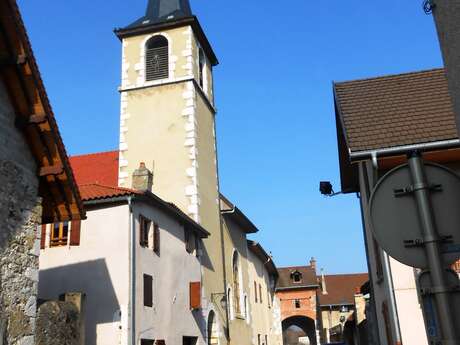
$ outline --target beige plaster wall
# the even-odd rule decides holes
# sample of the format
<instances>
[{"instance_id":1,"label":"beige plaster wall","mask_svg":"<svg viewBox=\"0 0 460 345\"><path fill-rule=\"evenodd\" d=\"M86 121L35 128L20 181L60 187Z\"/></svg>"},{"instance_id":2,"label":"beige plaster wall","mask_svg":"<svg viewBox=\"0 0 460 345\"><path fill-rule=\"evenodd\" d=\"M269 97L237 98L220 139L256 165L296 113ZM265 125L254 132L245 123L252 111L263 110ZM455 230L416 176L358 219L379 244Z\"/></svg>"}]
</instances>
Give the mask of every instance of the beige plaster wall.
<instances>
[{"instance_id":1,"label":"beige plaster wall","mask_svg":"<svg viewBox=\"0 0 460 345\"><path fill-rule=\"evenodd\" d=\"M230 288L231 293L229 297L230 302L228 306L230 318L230 336L233 344L251 345L252 334L250 322L251 321L247 306L244 302L246 295L246 300L250 300L249 291L248 264L248 255L246 235L239 226L229 219L229 216L224 216L224 235L226 272L227 290ZM241 308L241 314L235 313L234 299L233 297L235 293L233 286L233 269L232 264L235 251L238 253L239 258L240 282L239 301Z\"/></svg>"},{"instance_id":2,"label":"beige plaster wall","mask_svg":"<svg viewBox=\"0 0 460 345\"><path fill-rule=\"evenodd\" d=\"M250 318L252 330L252 344L258 345L258 335L261 335L264 345L283 345L282 335L281 316L280 304L278 299L275 295L273 287L270 283L270 279L269 274L265 267L264 263L250 251L248 251L248 277L250 282L249 287L249 304ZM257 293L259 302L255 303L255 298L254 281L259 287L259 283L262 287L262 304L260 301L259 290ZM265 334L268 339L268 344L265 344Z\"/></svg>"},{"instance_id":3,"label":"beige plaster wall","mask_svg":"<svg viewBox=\"0 0 460 345\"><path fill-rule=\"evenodd\" d=\"M147 167L153 171L153 192L168 202L172 202L211 233L210 237L203 242L203 282L204 290L203 311L204 315L213 309L219 318L218 322L219 328L225 324L216 304L215 296L224 294L220 217L218 201L218 184L214 122L214 114L212 92L212 69L208 61L205 74L206 80L202 93L198 84L199 44L190 25L155 33L123 39L121 95L120 141L119 186L130 187L132 173L138 167L140 162L145 162ZM145 82L145 44L150 37L159 34L163 35L169 40L169 78L162 80ZM220 345L225 345L224 333L220 330Z\"/></svg>"}]
</instances>

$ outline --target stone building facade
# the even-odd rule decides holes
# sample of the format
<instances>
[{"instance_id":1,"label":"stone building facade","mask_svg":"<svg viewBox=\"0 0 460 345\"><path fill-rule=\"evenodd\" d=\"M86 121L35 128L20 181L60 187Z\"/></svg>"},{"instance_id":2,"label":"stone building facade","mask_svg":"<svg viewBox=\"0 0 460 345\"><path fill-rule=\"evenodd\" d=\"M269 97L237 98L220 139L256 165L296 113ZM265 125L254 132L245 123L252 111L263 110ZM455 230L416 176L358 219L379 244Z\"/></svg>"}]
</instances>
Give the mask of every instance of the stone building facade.
<instances>
[{"instance_id":1,"label":"stone building facade","mask_svg":"<svg viewBox=\"0 0 460 345\"><path fill-rule=\"evenodd\" d=\"M84 214L78 192L72 176L63 144L59 134L18 8L14 0L7 0L0 3L0 25L2 32L0 39L0 198L0 344L5 345L15 344L32 345L34 341L37 301L38 271L38 260L40 244L40 226L44 220L59 220L80 219Z\"/></svg>"}]
</instances>

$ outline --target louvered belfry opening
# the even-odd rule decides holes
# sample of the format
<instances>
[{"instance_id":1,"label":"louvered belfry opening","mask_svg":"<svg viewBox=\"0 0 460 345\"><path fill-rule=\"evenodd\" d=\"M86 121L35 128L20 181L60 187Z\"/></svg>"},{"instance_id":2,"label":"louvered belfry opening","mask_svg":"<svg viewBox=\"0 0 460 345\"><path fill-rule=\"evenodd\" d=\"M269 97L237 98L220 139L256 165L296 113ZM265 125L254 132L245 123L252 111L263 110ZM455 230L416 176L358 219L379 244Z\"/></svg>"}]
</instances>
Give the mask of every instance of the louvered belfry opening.
<instances>
[{"instance_id":1,"label":"louvered belfry opening","mask_svg":"<svg viewBox=\"0 0 460 345\"><path fill-rule=\"evenodd\" d=\"M169 61L168 40L163 36L154 36L147 42L146 47L146 81L150 81L162 79L165 79L169 77Z\"/></svg>"}]
</instances>

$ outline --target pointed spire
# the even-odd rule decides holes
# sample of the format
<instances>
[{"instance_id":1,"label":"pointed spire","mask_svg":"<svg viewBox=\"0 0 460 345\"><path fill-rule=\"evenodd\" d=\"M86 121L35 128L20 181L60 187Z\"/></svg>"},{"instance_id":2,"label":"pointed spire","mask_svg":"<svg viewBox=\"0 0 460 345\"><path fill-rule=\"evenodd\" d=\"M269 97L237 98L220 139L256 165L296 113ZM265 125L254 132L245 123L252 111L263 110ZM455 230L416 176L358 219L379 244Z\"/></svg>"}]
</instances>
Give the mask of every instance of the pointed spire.
<instances>
[{"instance_id":1,"label":"pointed spire","mask_svg":"<svg viewBox=\"0 0 460 345\"><path fill-rule=\"evenodd\" d=\"M146 12L144 16L133 23L126 27L126 29L130 29L154 24L158 24L182 18L193 17L189 0L148 0Z\"/></svg>"}]
</instances>

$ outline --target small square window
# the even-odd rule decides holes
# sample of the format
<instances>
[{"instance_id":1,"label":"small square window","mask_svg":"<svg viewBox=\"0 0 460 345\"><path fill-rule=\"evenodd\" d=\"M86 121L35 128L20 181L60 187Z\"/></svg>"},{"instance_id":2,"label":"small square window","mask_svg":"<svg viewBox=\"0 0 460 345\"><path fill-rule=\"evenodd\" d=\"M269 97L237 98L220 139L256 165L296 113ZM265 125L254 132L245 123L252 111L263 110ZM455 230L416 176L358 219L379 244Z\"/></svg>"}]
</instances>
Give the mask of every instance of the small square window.
<instances>
[{"instance_id":1,"label":"small square window","mask_svg":"<svg viewBox=\"0 0 460 345\"><path fill-rule=\"evenodd\" d=\"M296 309L300 309L301 307L301 301L299 299L295 299L297 300L294 300L294 305Z\"/></svg>"}]
</instances>

